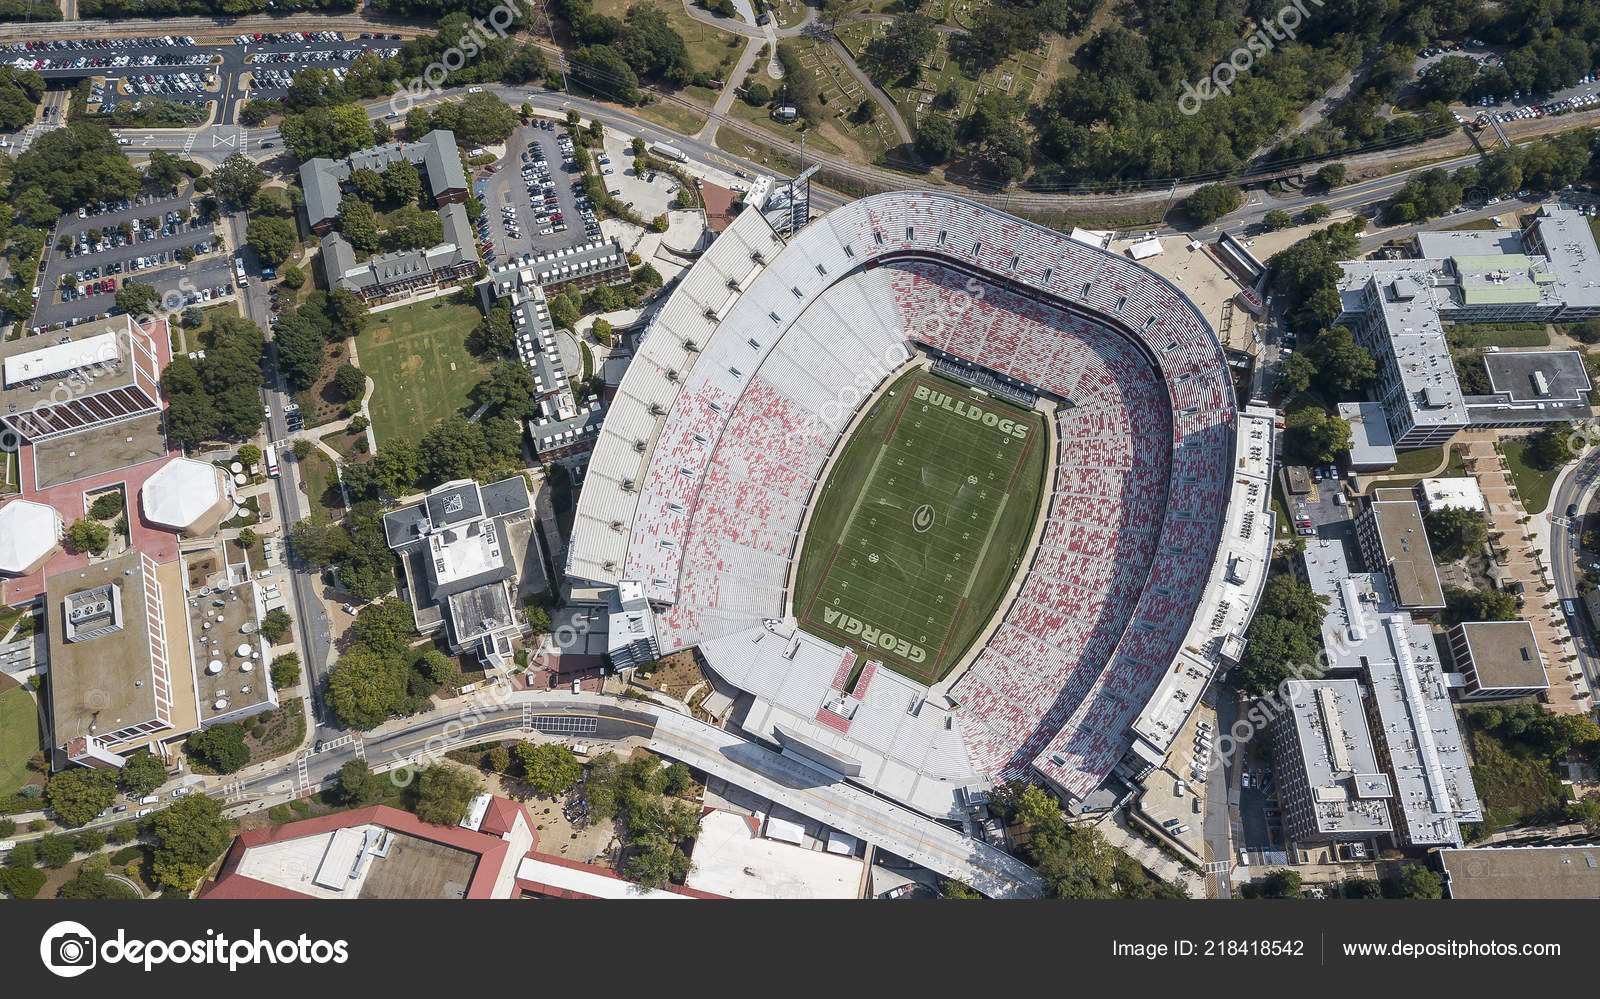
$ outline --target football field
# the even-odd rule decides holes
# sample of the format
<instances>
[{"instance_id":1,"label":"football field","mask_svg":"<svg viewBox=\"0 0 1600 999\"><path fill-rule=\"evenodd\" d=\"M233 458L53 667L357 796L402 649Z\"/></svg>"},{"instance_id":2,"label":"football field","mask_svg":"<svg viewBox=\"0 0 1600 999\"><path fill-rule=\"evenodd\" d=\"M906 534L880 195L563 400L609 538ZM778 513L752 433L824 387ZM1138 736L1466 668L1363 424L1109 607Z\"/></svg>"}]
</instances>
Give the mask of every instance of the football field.
<instances>
[{"instance_id":1,"label":"football field","mask_svg":"<svg viewBox=\"0 0 1600 999\"><path fill-rule=\"evenodd\" d=\"M1007 589L1038 511L1047 442L1039 415L944 378L919 371L904 376L873 408L848 440L822 492L802 549L796 588L796 613L804 629L855 650L862 662L872 658L920 682L931 683L945 675L981 630Z\"/></svg>"}]
</instances>

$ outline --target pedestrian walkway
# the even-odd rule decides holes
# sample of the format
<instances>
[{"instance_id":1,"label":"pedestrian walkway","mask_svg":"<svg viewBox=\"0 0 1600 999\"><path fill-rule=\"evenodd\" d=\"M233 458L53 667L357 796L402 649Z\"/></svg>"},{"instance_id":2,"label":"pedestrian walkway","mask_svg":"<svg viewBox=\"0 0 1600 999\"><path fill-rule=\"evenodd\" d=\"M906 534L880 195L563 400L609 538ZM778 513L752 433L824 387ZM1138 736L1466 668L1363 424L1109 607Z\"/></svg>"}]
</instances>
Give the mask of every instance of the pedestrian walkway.
<instances>
[{"instance_id":1,"label":"pedestrian walkway","mask_svg":"<svg viewBox=\"0 0 1600 999\"><path fill-rule=\"evenodd\" d=\"M1497 552L1503 553L1503 566L1510 579L1522 585L1524 603L1520 616L1531 623L1550 685L1549 707L1556 712L1581 713L1588 709L1588 699L1578 697L1579 688L1571 679L1575 655L1568 628L1546 566L1548 556L1543 517L1524 522L1528 515L1516 493L1504 459L1496 445L1499 437L1495 431L1467 431L1461 435L1464 467L1476 478L1487 505Z\"/></svg>"}]
</instances>

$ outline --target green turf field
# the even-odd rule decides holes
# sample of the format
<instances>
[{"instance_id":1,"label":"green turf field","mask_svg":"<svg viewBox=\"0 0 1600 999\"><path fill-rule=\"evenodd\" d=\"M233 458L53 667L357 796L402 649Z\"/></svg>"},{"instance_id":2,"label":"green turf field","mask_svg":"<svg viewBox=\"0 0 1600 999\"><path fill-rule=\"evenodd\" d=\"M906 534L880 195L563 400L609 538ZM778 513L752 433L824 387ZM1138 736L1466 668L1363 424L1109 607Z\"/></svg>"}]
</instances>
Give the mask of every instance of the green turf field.
<instances>
[{"instance_id":1,"label":"green turf field","mask_svg":"<svg viewBox=\"0 0 1600 999\"><path fill-rule=\"evenodd\" d=\"M946 379L919 371L907 374L879 399L845 446L822 493L803 546L796 586L796 613L803 628L921 682L932 683L946 674L992 615L1012 577L1038 511L1047 447L1041 416Z\"/></svg>"},{"instance_id":2,"label":"green turf field","mask_svg":"<svg viewBox=\"0 0 1600 999\"><path fill-rule=\"evenodd\" d=\"M42 748L35 702L28 692L17 686L10 686L0 694L0 795L8 795L16 792L28 779L27 762L31 756Z\"/></svg>"}]
</instances>

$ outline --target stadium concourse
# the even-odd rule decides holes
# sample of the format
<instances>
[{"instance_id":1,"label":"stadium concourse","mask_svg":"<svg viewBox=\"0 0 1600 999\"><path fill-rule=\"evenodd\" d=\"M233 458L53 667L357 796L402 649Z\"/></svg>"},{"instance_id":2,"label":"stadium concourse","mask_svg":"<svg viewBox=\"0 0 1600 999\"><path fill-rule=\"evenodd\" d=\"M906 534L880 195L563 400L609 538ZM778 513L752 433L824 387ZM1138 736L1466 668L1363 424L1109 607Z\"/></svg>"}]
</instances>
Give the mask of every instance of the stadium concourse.
<instances>
[{"instance_id":1,"label":"stadium concourse","mask_svg":"<svg viewBox=\"0 0 1600 999\"><path fill-rule=\"evenodd\" d=\"M739 726L793 756L938 818L960 818L994 781L1041 777L1069 800L1085 800L1113 776L1132 782L1161 762L1213 673L1238 650L1263 582L1273 531L1268 495L1274 421L1270 410L1237 408L1221 346L1194 306L1168 282L1128 260L963 199L930 192L895 192L847 204L785 239L755 210L744 211L692 267L649 327L608 413L581 492L566 569L568 576L633 598L625 628L612 628L612 656L619 664L696 646L717 676L751 695ZM855 621L849 647L799 628L791 582L807 512L856 414L899 372L929 363L1047 415L1055 453L1037 544L1022 556L1016 592L953 671L931 686L881 666L896 637Z\"/></svg>"}]
</instances>

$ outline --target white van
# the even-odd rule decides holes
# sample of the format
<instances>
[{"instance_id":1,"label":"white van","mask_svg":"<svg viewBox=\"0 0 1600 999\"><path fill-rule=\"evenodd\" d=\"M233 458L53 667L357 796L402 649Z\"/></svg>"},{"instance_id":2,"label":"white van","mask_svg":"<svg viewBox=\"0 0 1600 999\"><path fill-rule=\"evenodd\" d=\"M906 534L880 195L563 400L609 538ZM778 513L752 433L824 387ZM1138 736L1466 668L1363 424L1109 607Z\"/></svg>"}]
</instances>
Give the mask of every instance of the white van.
<instances>
[{"instance_id":1,"label":"white van","mask_svg":"<svg viewBox=\"0 0 1600 999\"><path fill-rule=\"evenodd\" d=\"M160 799L159 795L152 794L141 797L138 803L141 805L152 805L158 803Z\"/></svg>"}]
</instances>

